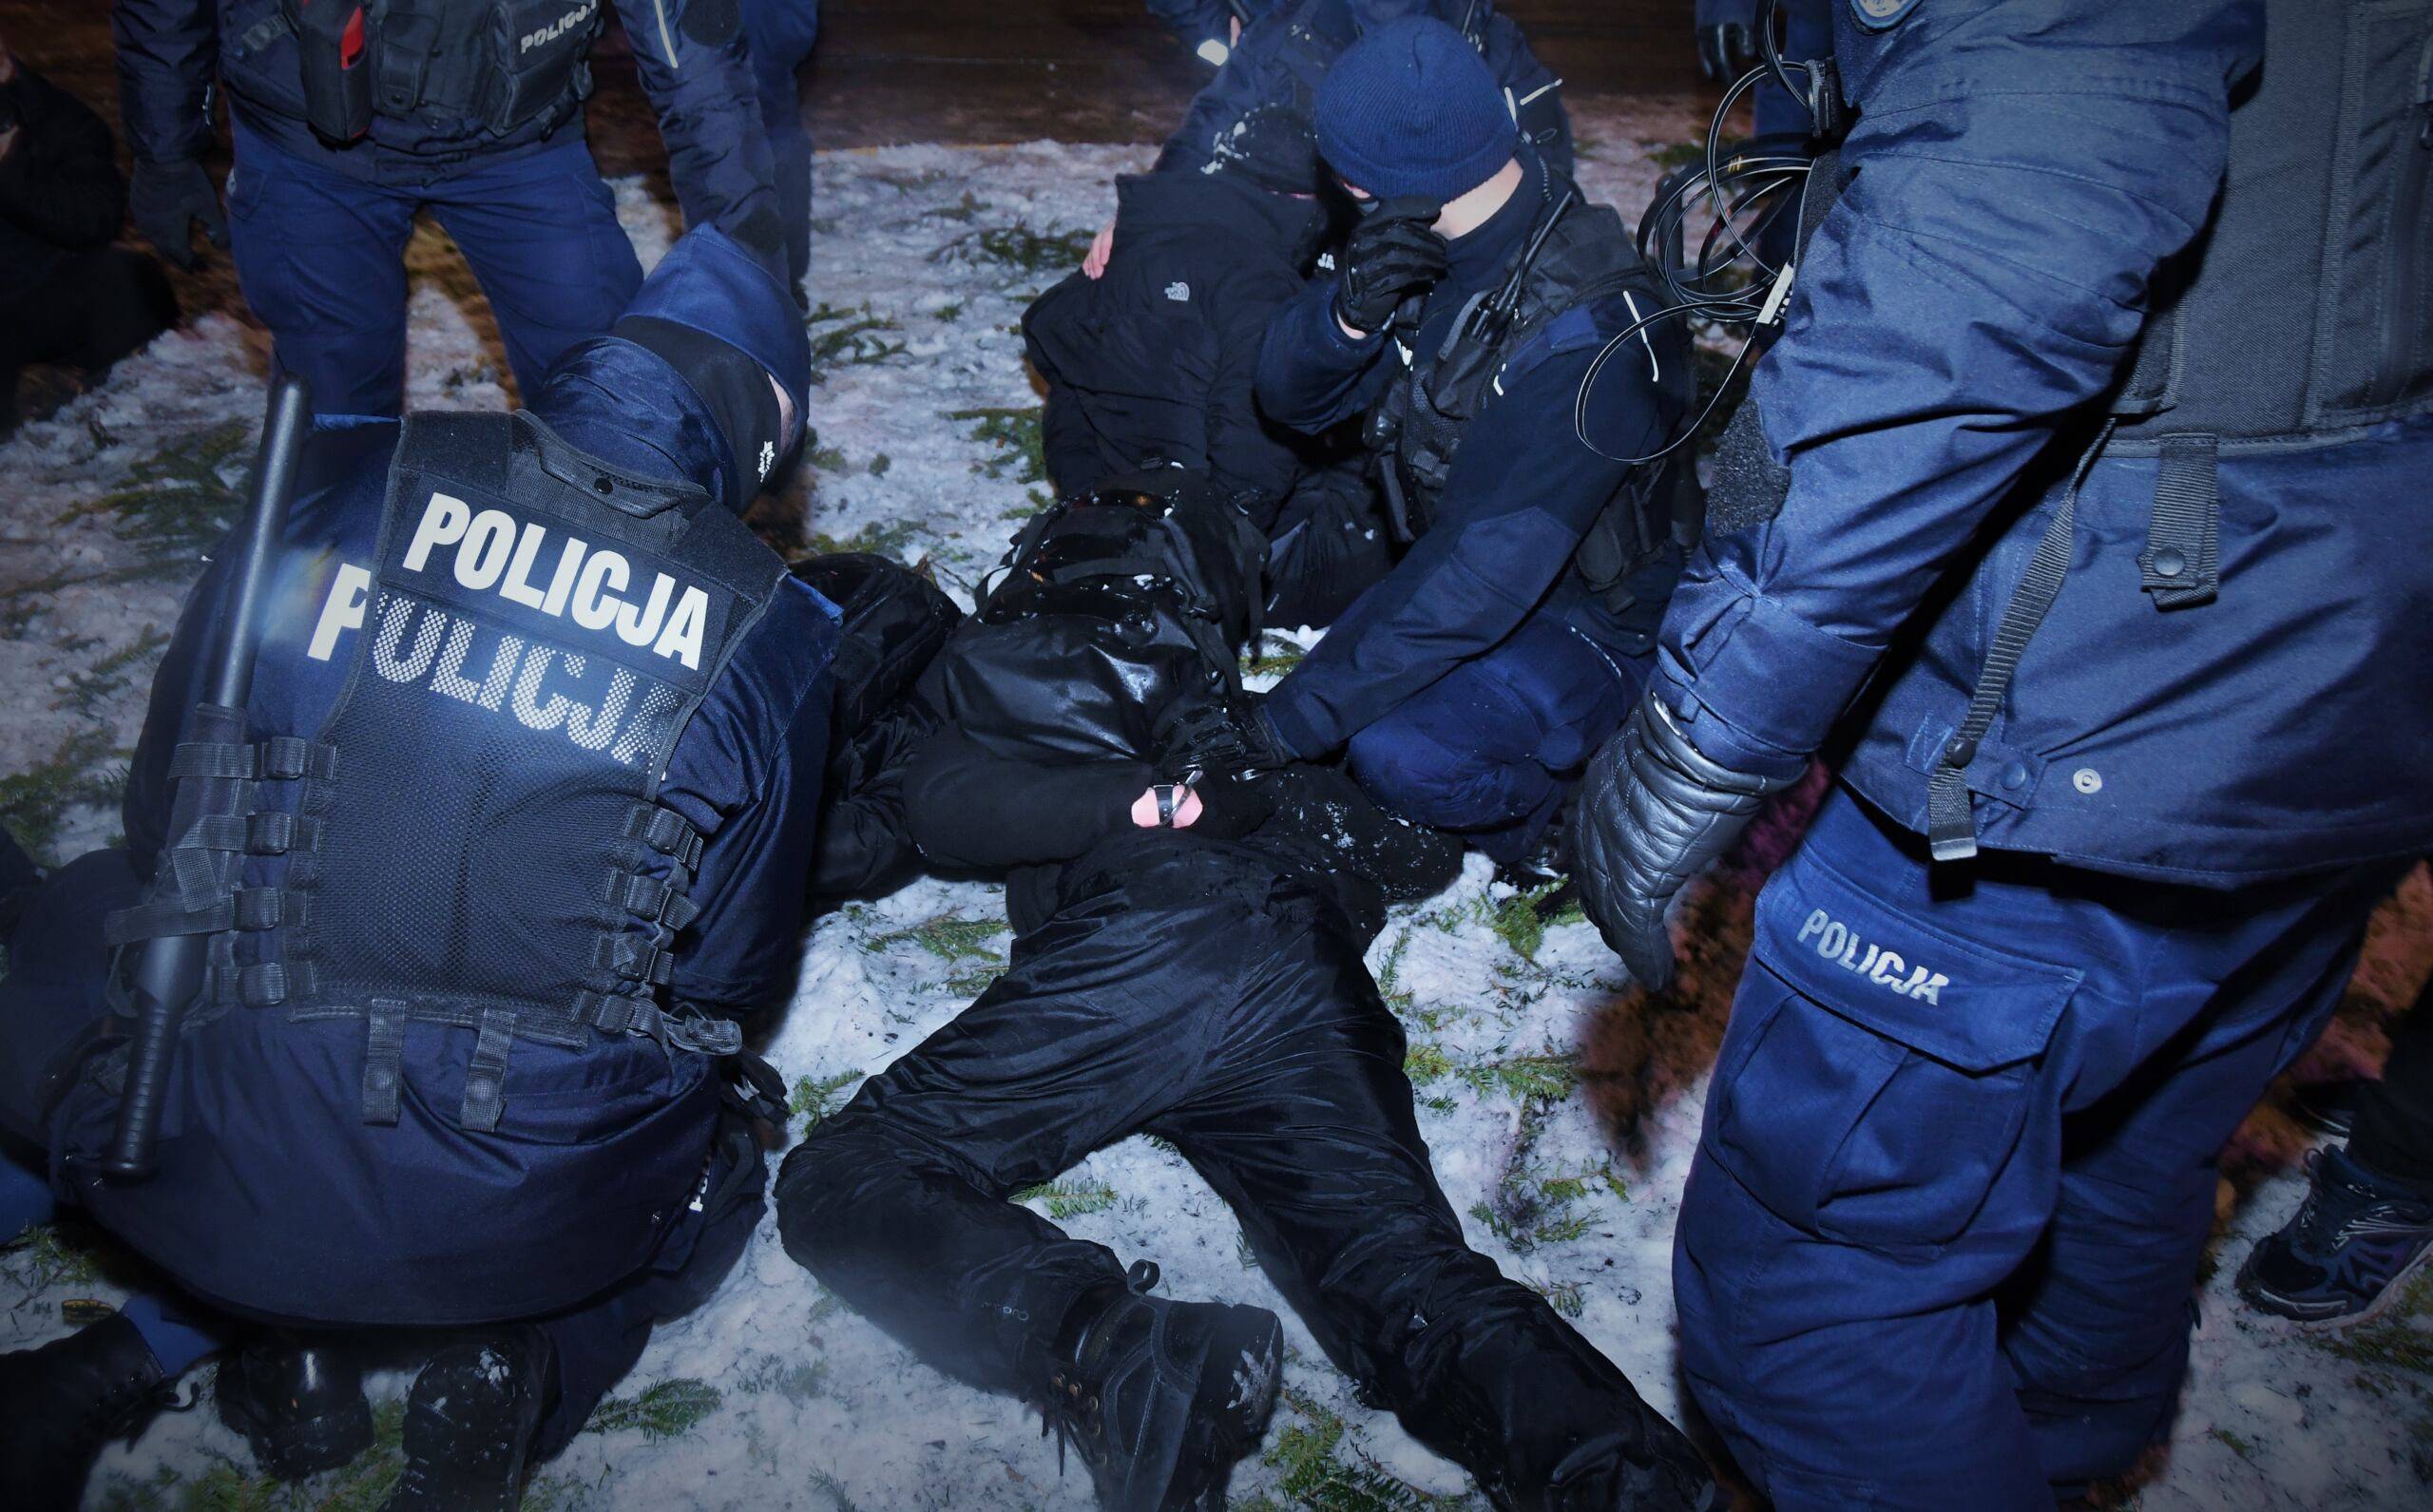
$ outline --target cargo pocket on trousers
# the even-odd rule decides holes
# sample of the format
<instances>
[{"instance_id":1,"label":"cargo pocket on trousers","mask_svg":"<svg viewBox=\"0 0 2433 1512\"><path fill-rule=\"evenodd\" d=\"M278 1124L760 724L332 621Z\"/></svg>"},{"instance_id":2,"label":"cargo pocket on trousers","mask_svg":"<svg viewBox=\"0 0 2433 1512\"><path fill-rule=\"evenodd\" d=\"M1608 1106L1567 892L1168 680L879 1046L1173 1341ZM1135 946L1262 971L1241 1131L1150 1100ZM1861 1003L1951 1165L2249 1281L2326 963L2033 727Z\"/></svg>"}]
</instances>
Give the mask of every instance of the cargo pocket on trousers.
<instances>
[{"instance_id":1,"label":"cargo pocket on trousers","mask_svg":"<svg viewBox=\"0 0 2433 1512\"><path fill-rule=\"evenodd\" d=\"M1878 1247L1934 1246L1956 1239L1978 1215L2018 1142L2037 1098L2036 1064L2082 973L1966 943L1888 909L1811 861L1795 861L1761 894L1753 957L1723 1051L1704 1140L1709 1154L1783 1221L1823 1238Z\"/></svg>"}]
</instances>

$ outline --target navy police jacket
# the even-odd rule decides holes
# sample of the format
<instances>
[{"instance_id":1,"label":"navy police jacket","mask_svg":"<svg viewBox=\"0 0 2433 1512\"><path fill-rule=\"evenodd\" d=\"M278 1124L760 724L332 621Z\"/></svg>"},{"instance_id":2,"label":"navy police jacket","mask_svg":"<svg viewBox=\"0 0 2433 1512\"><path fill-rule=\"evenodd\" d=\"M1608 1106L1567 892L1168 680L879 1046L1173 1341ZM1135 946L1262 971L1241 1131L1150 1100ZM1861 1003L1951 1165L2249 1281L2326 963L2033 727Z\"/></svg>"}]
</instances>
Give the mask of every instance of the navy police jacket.
<instances>
[{"instance_id":1,"label":"navy police jacket","mask_svg":"<svg viewBox=\"0 0 2433 1512\"><path fill-rule=\"evenodd\" d=\"M501 131L463 111L422 110L408 118L375 113L366 140L339 149L323 143L306 124L298 40L282 19L282 0L115 0L111 11L125 135L134 157L158 163L201 158L211 143L210 103L220 83L244 124L290 153L375 182L427 182L467 159L515 154L583 133L582 110L551 110ZM772 165L735 0L652 0L626 18L637 74L658 115L670 160L670 177L690 225L716 224L753 247L771 242L776 220ZM566 0L563 7L488 0L443 0L449 11L496 11L480 25L486 36L521 46L520 57L538 56L528 38L545 31L551 40L598 27L600 0ZM495 101L500 86L493 82L478 90ZM523 38L505 35L519 25L533 28Z\"/></svg>"},{"instance_id":2,"label":"navy police jacket","mask_svg":"<svg viewBox=\"0 0 2433 1512\"><path fill-rule=\"evenodd\" d=\"M1847 0L1835 49L1858 120L1844 151L1855 177L1803 255L1783 338L1757 368L1753 389L1772 453L1790 468L1789 496L1772 523L1711 540L1694 558L1665 621L1656 688L1708 756L1749 771L1791 774L1840 729L1843 780L1893 820L1925 833L1931 767L1962 721L1998 624L2127 371L2165 261L2198 240L2224 192L2232 109L2263 52L2265 6L2253 0L2019 0L2001 6ZM2098 450L2078 497L2067 575L1966 775L1979 843L2128 874L2222 887L2433 847L2433 680L2423 634L2433 606L2424 480L2433 474L2433 416L2418 411L2276 444L2221 449L2219 602L2164 614L2142 590L2139 562L2156 498L2156 458ZM2361 298L2328 277L2276 295L2305 305ZM2249 375L2305 371L2307 353L2262 350ZM2395 245L2331 232L2328 247Z\"/></svg>"},{"instance_id":3,"label":"navy police jacket","mask_svg":"<svg viewBox=\"0 0 2433 1512\"><path fill-rule=\"evenodd\" d=\"M236 1311L337 1324L462 1323L538 1314L572 1305L648 1265L679 1262L696 1234L686 1199L702 1177L721 1092L717 1066L634 1032L515 1039L505 1074L504 1115L491 1132L463 1127L454 1112L478 1053L472 1035L416 1021L403 1027L405 1117L378 1124L364 1113L367 1030L361 1019L246 1006L195 1021L175 1069L159 1177L85 1195L97 1217L196 1292ZM772 601L746 631L674 743L657 796L703 836L690 894L701 910L675 934L666 1000L731 1018L784 1005L793 990L827 740L835 610L800 582L779 575ZM338 702L363 630L329 613L340 571L374 563L397 423L327 420L308 445L247 713L256 733L316 735ZM677 369L644 347L611 335L581 345L560 360L527 408L568 445L629 474L702 486L716 498L748 498L708 408ZM169 758L205 682L203 666L231 583L218 563L194 590L157 680L125 801L126 840L139 873L156 868L169 814ZM633 311L718 331L745 317L794 337L794 392L800 393L800 327L787 294L736 244L706 229L687 236L646 285ZM56 1116L60 1149L96 1148L115 1117L116 1097L80 1081ZM515 895L486 900L500 950L524 939ZM748 285L758 303L749 311L705 309L722 290ZM743 276L669 282L708 261Z\"/></svg>"},{"instance_id":4,"label":"navy police jacket","mask_svg":"<svg viewBox=\"0 0 2433 1512\"><path fill-rule=\"evenodd\" d=\"M1476 35L1483 59L1504 91L1507 106L1529 142L1564 174L1571 172L1573 149L1568 119L1561 101L1561 81L1532 53L1521 29L1487 0L1300 0L1293 5L1276 5L1249 23L1226 63L1194 99L1181 124L1169 139L1157 164L1159 171L1199 171L1214 159L1216 140L1257 107L1296 104L1303 112L1313 108L1316 93L1333 53L1292 33L1297 20L1325 32L1338 48L1374 27L1408 14L1428 14ZM1168 16L1181 29L1180 16Z\"/></svg>"},{"instance_id":5,"label":"navy police jacket","mask_svg":"<svg viewBox=\"0 0 2433 1512\"><path fill-rule=\"evenodd\" d=\"M1435 520L1385 578L1368 588L1263 702L1275 730L1301 758L1320 759L1463 663L1495 649L1533 614L1556 614L1613 657L1646 656L1678 568L1677 553L1652 564L1632 581L1639 603L1618 617L1588 590L1572 565L1586 533L1633 469L1624 459L1658 450L1679 419L1661 365L1671 333L1653 331L1632 360L1612 362L1589 392L1588 423L1600 448L1583 445L1575 419L1583 384L1601 347L1633 321L1630 306L1611 298L1561 316L1511 360L1499 393L1470 424L1447 478ZM1262 413L1312 435L1362 413L1408 371L1408 358L1384 332L1352 341L1333 315L1339 278L1315 280L1272 316L1259 355L1255 392ZM1533 172L1508 203L1484 225L1450 243L1451 270L1428 295L1409 352L1437 353L1473 297L1503 283L1546 201L1532 154L1523 157Z\"/></svg>"}]
</instances>

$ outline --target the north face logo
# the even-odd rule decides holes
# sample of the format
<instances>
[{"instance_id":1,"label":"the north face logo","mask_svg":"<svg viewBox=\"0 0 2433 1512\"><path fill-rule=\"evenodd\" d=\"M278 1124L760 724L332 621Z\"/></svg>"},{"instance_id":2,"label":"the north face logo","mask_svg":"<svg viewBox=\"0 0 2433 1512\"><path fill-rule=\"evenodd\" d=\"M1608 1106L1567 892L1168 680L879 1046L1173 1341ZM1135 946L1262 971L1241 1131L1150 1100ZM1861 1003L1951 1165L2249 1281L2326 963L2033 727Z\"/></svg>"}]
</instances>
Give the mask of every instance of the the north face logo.
<instances>
[{"instance_id":1,"label":"the north face logo","mask_svg":"<svg viewBox=\"0 0 2433 1512\"><path fill-rule=\"evenodd\" d=\"M1894 993L1939 1005L1939 991L1950 982L1945 974L1906 962L1899 953L1865 941L1853 930L1820 909L1811 911L1797 932L1796 942L1811 946L1821 957Z\"/></svg>"},{"instance_id":2,"label":"the north face logo","mask_svg":"<svg viewBox=\"0 0 2433 1512\"><path fill-rule=\"evenodd\" d=\"M1176 281L1166 285L1164 292L1166 297L1175 302L1189 302L1192 294L1187 282Z\"/></svg>"},{"instance_id":3,"label":"the north face logo","mask_svg":"<svg viewBox=\"0 0 2433 1512\"><path fill-rule=\"evenodd\" d=\"M776 454L773 443L764 441L757 457L757 471L759 479L765 482L774 465Z\"/></svg>"}]
</instances>

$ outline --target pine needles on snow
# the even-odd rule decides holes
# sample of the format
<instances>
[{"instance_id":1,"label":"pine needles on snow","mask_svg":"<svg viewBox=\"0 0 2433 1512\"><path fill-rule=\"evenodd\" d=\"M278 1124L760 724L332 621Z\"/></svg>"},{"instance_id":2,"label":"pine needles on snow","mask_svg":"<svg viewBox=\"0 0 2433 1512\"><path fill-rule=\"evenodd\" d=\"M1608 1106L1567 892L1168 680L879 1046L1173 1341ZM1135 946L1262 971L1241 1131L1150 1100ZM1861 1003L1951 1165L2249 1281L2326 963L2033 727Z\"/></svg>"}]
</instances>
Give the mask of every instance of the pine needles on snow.
<instances>
[{"instance_id":1,"label":"pine needles on snow","mask_svg":"<svg viewBox=\"0 0 2433 1512\"><path fill-rule=\"evenodd\" d=\"M719 1408L724 1399L721 1390L697 1378L677 1378L657 1383L635 1397L613 1396L601 1403L584 1431L606 1433L637 1429L653 1442L685 1434Z\"/></svg>"}]
</instances>

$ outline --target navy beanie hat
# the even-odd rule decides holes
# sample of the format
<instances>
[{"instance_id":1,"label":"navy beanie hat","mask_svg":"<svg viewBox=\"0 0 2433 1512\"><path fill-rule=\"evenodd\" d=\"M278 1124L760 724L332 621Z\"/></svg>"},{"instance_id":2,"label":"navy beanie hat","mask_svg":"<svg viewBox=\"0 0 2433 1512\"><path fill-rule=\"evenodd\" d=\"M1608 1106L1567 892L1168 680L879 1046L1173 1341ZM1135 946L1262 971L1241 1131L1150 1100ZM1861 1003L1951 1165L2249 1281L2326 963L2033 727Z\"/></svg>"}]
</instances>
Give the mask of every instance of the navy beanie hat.
<instances>
[{"instance_id":1,"label":"navy beanie hat","mask_svg":"<svg viewBox=\"0 0 2433 1512\"><path fill-rule=\"evenodd\" d=\"M1419 195L1448 201L1485 183L1517 153L1519 133L1502 89L1467 38L1455 29L1431 17L1408 16L1370 29L1338 57L1320 88L1315 120L1318 147L1331 167L1348 182L1380 199Z\"/></svg>"}]
</instances>

